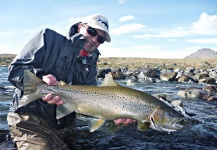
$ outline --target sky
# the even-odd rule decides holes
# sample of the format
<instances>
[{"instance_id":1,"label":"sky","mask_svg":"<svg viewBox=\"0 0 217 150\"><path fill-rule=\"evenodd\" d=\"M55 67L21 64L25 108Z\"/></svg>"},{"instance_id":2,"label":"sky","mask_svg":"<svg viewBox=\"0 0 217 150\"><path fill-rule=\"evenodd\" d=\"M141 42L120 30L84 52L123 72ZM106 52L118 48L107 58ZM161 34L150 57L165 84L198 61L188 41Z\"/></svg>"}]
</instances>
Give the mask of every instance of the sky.
<instances>
[{"instance_id":1,"label":"sky","mask_svg":"<svg viewBox=\"0 0 217 150\"><path fill-rule=\"evenodd\" d=\"M72 24L77 22L87 16L95 14L100 14L106 17L109 21L109 30L111 37L111 42L107 43L107 42L99 46L101 57L133 57L156 58L183 58L193 53L202 48L208 48L217 51L217 0L60 0L4 0L0 0L0 54L18 54L31 38L42 29L49 28L63 35L67 35L69 29Z\"/></svg>"}]
</instances>

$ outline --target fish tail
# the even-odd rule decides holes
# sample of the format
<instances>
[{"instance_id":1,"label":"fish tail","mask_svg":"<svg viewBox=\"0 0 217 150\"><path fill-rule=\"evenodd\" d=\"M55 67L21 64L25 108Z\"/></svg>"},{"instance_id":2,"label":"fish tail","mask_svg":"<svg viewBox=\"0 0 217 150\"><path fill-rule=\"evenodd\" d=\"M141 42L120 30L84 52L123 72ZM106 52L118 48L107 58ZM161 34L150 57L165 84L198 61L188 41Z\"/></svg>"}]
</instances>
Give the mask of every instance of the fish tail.
<instances>
[{"instance_id":1,"label":"fish tail","mask_svg":"<svg viewBox=\"0 0 217 150\"><path fill-rule=\"evenodd\" d=\"M24 70L23 84L24 90L24 94L19 103L19 106L17 107L21 107L37 99L41 98L42 97L38 94L37 93L36 84L44 82L42 80L29 71L28 70Z\"/></svg>"}]
</instances>

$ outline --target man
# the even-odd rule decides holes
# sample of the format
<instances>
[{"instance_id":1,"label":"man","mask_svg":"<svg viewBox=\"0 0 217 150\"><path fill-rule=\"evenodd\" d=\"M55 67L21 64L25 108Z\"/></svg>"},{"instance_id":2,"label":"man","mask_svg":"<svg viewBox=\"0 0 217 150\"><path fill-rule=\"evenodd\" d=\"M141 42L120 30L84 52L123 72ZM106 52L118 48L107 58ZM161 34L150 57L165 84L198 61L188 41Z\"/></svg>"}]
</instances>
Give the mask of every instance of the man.
<instances>
[{"instance_id":1,"label":"man","mask_svg":"<svg viewBox=\"0 0 217 150\"><path fill-rule=\"evenodd\" d=\"M25 106L18 108L19 101L23 94L23 70L29 70L44 81L49 85L57 85L60 80L72 85L97 85L96 76L97 73L96 68L96 64L100 53L97 48L106 41L106 42L110 42L111 38L109 34L109 24L107 19L101 15L94 15L86 20L75 24L70 28L69 35L66 37L61 35L50 29L45 29L40 32L26 45L22 51L13 61L9 69L9 74L8 79L12 85L16 87L9 113L7 118L12 139L16 144L18 149L37 149L44 150L67 149L66 144L58 137L60 128L61 130L65 125L67 117L74 117L73 113L61 119L57 120L55 116L56 106L64 104L64 100L57 96L53 97L52 93L48 94L43 98L35 101ZM115 120L115 124L127 124L135 120L122 118Z\"/></svg>"}]
</instances>

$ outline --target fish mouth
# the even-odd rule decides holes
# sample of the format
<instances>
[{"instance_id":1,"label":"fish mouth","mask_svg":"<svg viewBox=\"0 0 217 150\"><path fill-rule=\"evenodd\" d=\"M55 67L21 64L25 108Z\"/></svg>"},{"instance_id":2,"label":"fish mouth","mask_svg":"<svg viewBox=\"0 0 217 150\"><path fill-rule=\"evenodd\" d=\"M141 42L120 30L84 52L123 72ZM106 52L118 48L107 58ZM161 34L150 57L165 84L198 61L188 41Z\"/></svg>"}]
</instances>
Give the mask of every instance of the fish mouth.
<instances>
[{"instance_id":1,"label":"fish mouth","mask_svg":"<svg viewBox=\"0 0 217 150\"><path fill-rule=\"evenodd\" d=\"M160 131L165 131L170 132L179 130L183 128L183 125L177 123L179 123L179 122L184 120L184 118L178 118L174 119L170 122L164 123L165 124L160 124L156 122L155 122L153 117L150 117L150 119L151 125L150 123L150 128Z\"/></svg>"}]
</instances>

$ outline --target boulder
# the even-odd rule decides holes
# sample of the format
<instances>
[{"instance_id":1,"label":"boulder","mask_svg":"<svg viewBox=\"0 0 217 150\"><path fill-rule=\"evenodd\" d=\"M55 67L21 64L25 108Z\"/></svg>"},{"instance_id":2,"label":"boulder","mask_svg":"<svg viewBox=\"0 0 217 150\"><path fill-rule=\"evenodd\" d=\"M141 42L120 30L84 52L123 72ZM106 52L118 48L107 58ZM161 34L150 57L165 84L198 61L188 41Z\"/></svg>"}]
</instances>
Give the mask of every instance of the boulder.
<instances>
[{"instance_id":1,"label":"boulder","mask_svg":"<svg viewBox=\"0 0 217 150\"><path fill-rule=\"evenodd\" d=\"M125 79L126 76L120 71L114 71L116 72L111 72L111 73L113 77L113 79Z\"/></svg>"},{"instance_id":2,"label":"boulder","mask_svg":"<svg viewBox=\"0 0 217 150\"><path fill-rule=\"evenodd\" d=\"M216 84L216 80L214 78L210 77L206 77L201 79L197 82L200 83L212 84Z\"/></svg>"},{"instance_id":3,"label":"boulder","mask_svg":"<svg viewBox=\"0 0 217 150\"><path fill-rule=\"evenodd\" d=\"M185 98L192 99L194 99L203 98L204 94L204 93L201 89L197 89L193 88L193 89L182 90L178 91L178 96Z\"/></svg>"},{"instance_id":4,"label":"boulder","mask_svg":"<svg viewBox=\"0 0 217 150\"><path fill-rule=\"evenodd\" d=\"M172 73L162 74L160 75L160 79L163 81L174 81L176 77L177 73L178 72L170 72Z\"/></svg>"}]
</instances>

